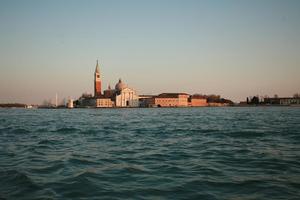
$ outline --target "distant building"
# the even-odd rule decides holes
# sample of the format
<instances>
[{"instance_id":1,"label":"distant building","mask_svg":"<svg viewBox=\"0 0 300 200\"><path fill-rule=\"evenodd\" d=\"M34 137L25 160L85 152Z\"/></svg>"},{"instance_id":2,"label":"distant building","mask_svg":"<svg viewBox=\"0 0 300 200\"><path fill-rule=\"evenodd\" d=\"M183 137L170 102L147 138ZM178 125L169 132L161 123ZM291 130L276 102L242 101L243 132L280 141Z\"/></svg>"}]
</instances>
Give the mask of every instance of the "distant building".
<instances>
[{"instance_id":1,"label":"distant building","mask_svg":"<svg viewBox=\"0 0 300 200\"><path fill-rule=\"evenodd\" d=\"M74 99L69 99L67 103L67 108L73 108L74 107L73 100Z\"/></svg>"},{"instance_id":2,"label":"distant building","mask_svg":"<svg viewBox=\"0 0 300 200\"><path fill-rule=\"evenodd\" d=\"M183 93L163 93L153 98L153 102L155 106L160 107L186 107L188 106L188 102L189 94Z\"/></svg>"},{"instance_id":3,"label":"distant building","mask_svg":"<svg viewBox=\"0 0 300 200\"><path fill-rule=\"evenodd\" d=\"M225 99L219 97L215 99L210 99L210 101L208 101L208 100L210 96L202 95L191 95L184 93L163 93L156 96L145 96L140 97L140 105L143 107L194 107L215 106L227 106L232 105L232 101Z\"/></svg>"},{"instance_id":4,"label":"distant building","mask_svg":"<svg viewBox=\"0 0 300 200\"><path fill-rule=\"evenodd\" d=\"M94 97L90 94L83 94L76 102L75 104L77 108L78 107L83 108L96 107L96 101L95 97Z\"/></svg>"},{"instance_id":5,"label":"distant building","mask_svg":"<svg viewBox=\"0 0 300 200\"><path fill-rule=\"evenodd\" d=\"M98 61L97 59L96 67L94 75L94 96L86 95L79 98L78 103L78 107L95 107L99 108L112 107L138 107L139 105L139 98L136 92L136 91L128 87L120 78L117 84L116 83L115 89L111 89L109 85L107 90L104 90L102 95L102 82Z\"/></svg>"},{"instance_id":6,"label":"distant building","mask_svg":"<svg viewBox=\"0 0 300 200\"><path fill-rule=\"evenodd\" d=\"M152 100L154 97L154 95L139 95L139 107L152 107L151 104Z\"/></svg>"},{"instance_id":7,"label":"distant building","mask_svg":"<svg viewBox=\"0 0 300 200\"><path fill-rule=\"evenodd\" d=\"M201 107L206 106L208 105L207 100L205 97L198 95L191 95L188 99L188 106L193 107Z\"/></svg>"},{"instance_id":8,"label":"distant building","mask_svg":"<svg viewBox=\"0 0 300 200\"><path fill-rule=\"evenodd\" d=\"M280 104L283 105L300 105L300 98L280 98Z\"/></svg>"},{"instance_id":9,"label":"distant building","mask_svg":"<svg viewBox=\"0 0 300 200\"><path fill-rule=\"evenodd\" d=\"M298 97L281 97L279 98L264 98L264 104L277 105L300 105L300 98Z\"/></svg>"},{"instance_id":10,"label":"distant building","mask_svg":"<svg viewBox=\"0 0 300 200\"><path fill-rule=\"evenodd\" d=\"M142 98L140 98L141 105L143 105L143 107L181 107L196 106L201 106L206 103L203 102L206 102L206 99L199 99L199 100L188 94L184 93L163 93L156 96L145 96Z\"/></svg>"},{"instance_id":11,"label":"distant building","mask_svg":"<svg viewBox=\"0 0 300 200\"><path fill-rule=\"evenodd\" d=\"M114 107L115 105L113 101L109 98L97 98L96 101L96 107L101 108Z\"/></svg>"},{"instance_id":12,"label":"distant building","mask_svg":"<svg viewBox=\"0 0 300 200\"><path fill-rule=\"evenodd\" d=\"M210 102L209 101L208 106L213 107L218 107L229 106L230 104L229 103L215 102Z\"/></svg>"}]
</instances>

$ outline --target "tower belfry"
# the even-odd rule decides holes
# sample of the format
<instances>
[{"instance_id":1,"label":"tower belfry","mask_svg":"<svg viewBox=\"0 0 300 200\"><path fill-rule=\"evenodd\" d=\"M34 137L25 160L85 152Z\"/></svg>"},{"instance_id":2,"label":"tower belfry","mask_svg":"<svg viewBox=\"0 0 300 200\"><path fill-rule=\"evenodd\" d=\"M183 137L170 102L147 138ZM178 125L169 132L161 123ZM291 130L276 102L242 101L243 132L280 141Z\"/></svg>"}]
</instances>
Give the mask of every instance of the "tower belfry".
<instances>
[{"instance_id":1,"label":"tower belfry","mask_svg":"<svg viewBox=\"0 0 300 200\"><path fill-rule=\"evenodd\" d=\"M98 60L97 60L94 76L94 96L97 97L101 96L102 92L101 91L101 76L99 67Z\"/></svg>"}]
</instances>

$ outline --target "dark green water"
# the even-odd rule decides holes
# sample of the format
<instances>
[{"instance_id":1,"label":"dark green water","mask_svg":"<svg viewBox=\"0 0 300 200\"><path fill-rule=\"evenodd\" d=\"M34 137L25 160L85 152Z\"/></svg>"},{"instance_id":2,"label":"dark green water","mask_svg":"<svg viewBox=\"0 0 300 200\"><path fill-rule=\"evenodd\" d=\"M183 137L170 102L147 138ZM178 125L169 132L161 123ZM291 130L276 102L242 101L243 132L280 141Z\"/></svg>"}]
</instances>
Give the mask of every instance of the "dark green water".
<instances>
[{"instance_id":1,"label":"dark green water","mask_svg":"<svg viewBox=\"0 0 300 200\"><path fill-rule=\"evenodd\" d=\"M171 109L94 109L48 110L0 109L0 199L221 199L243 200L250 199L300 199L300 108L280 107L259 107L257 108L193 108Z\"/></svg>"}]
</instances>

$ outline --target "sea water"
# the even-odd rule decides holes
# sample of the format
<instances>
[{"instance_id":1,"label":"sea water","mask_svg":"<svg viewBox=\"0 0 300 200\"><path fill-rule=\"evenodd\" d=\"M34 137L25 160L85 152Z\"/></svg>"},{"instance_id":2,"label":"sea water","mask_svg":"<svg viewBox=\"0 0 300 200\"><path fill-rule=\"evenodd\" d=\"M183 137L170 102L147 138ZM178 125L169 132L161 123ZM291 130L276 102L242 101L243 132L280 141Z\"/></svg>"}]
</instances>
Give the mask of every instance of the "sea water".
<instances>
[{"instance_id":1,"label":"sea water","mask_svg":"<svg viewBox=\"0 0 300 200\"><path fill-rule=\"evenodd\" d=\"M250 199L300 199L300 107L251 107L247 108L235 107L210 108L203 108L96 109L0 109L0 199L219 199L245 200Z\"/></svg>"}]
</instances>

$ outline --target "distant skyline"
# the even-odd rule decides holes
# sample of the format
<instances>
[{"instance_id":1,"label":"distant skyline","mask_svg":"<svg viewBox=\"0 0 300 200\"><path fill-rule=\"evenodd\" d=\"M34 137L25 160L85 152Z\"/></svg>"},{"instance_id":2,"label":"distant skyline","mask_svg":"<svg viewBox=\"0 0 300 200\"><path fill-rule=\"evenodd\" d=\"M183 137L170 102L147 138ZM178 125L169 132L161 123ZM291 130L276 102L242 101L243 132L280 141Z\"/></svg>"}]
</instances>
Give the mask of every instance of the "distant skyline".
<instances>
[{"instance_id":1,"label":"distant skyline","mask_svg":"<svg viewBox=\"0 0 300 200\"><path fill-rule=\"evenodd\" d=\"M120 77L128 85L136 89L139 94L158 94L164 92L178 92L210 94L219 94L236 102L244 100L248 95L269 95L290 96L300 92L300 0L256 0L240 1L236 0L176 1L167 0L163 1L96 1L56 0L50 1L27 0L29 1L0 0L0 103L14 102L27 103L41 103L45 100L54 99L56 92L60 99L69 97L77 98L84 92L93 93L93 75L98 58L103 79L103 90L110 84L113 88Z\"/></svg>"}]
</instances>

